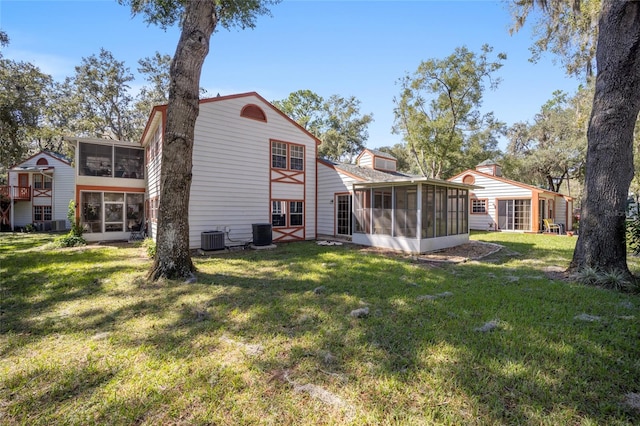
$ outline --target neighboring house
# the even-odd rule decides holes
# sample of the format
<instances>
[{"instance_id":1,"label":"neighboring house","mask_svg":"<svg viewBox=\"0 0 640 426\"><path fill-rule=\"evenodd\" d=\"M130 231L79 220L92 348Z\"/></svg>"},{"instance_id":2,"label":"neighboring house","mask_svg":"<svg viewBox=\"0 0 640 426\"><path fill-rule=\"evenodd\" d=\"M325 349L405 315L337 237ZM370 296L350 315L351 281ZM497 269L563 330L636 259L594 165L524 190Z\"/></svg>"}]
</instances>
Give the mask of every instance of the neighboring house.
<instances>
[{"instance_id":1,"label":"neighboring house","mask_svg":"<svg viewBox=\"0 0 640 426\"><path fill-rule=\"evenodd\" d=\"M211 231L224 232L224 246L239 245L250 242L254 236L255 225L271 225L272 241L312 240L316 238L316 159L319 140L255 92L200 100L199 114L195 126L191 191L189 208L190 248L200 248L204 233ZM155 238L160 191L161 154L166 118L166 104L153 109L140 142L146 151L147 187L147 201L150 223L150 235Z\"/></svg>"},{"instance_id":2,"label":"neighboring house","mask_svg":"<svg viewBox=\"0 0 640 426\"><path fill-rule=\"evenodd\" d=\"M2 227L14 230L32 223L38 230L64 230L70 227L67 218L69 202L74 199L74 170L69 161L61 155L47 151L42 151L9 168L8 173L8 185L0 187L0 223Z\"/></svg>"},{"instance_id":3,"label":"neighboring house","mask_svg":"<svg viewBox=\"0 0 640 426\"><path fill-rule=\"evenodd\" d=\"M145 226L144 206L145 198L145 151L139 144L105 139L81 138L65 138L75 149L75 195L77 214L84 231L83 237L88 241L119 240L127 240L133 231L138 231Z\"/></svg>"},{"instance_id":4,"label":"neighboring house","mask_svg":"<svg viewBox=\"0 0 640 426\"><path fill-rule=\"evenodd\" d=\"M488 159L477 166L475 170L467 170L449 179L452 182L472 184L479 186L470 195L470 216L469 223L470 229L479 230L493 230L535 232L544 232L544 219L549 219L553 222L562 225L565 231L573 230L573 198L568 196L543 189L512 180L503 178L500 165Z\"/></svg>"},{"instance_id":5,"label":"neighboring house","mask_svg":"<svg viewBox=\"0 0 640 426\"><path fill-rule=\"evenodd\" d=\"M396 159L391 155L366 148L356 159L356 164L341 164L318 159L318 234L330 236L351 237L354 243L414 253L421 253L454 246L467 242L469 238L469 228L468 193L475 186L408 175L396 171Z\"/></svg>"}]
</instances>

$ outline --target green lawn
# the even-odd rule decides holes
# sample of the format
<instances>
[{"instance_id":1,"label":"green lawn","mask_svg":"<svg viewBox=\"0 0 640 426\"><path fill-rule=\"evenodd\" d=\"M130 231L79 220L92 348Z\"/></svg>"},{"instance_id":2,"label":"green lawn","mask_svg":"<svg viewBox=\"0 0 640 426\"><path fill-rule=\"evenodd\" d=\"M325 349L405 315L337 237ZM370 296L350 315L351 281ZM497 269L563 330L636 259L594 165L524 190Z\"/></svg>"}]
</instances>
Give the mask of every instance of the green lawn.
<instances>
[{"instance_id":1,"label":"green lawn","mask_svg":"<svg viewBox=\"0 0 640 426\"><path fill-rule=\"evenodd\" d=\"M403 256L387 257L348 246L319 246L312 242L280 244L276 250L223 253L193 258L199 270L197 284L168 281L150 284L143 279L150 264L141 245L98 246L70 249L46 249L53 237L36 234L0 234L0 423L10 425L170 424L269 425L307 424L468 425L628 425L640 423L640 413L624 402L640 392L640 296L549 279L544 272L568 265L576 238L502 233L475 233L471 238L503 244L506 249L482 261L432 267ZM350 312L367 306L369 315L357 319ZM640 273L638 261L630 259L632 271Z\"/></svg>"}]
</instances>

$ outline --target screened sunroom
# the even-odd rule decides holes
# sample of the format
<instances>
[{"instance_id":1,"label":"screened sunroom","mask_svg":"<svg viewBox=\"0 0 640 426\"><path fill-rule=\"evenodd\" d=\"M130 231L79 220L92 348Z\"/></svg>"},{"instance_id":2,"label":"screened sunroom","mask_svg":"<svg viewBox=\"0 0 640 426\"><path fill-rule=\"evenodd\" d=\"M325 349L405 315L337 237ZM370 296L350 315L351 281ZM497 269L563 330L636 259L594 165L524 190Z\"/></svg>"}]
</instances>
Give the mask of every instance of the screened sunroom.
<instances>
[{"instance_id":1,"label":"screened sunroom","mask_svg":"<svg viewBox=\"0 0 640 426\"><path fill-rule=\"evenodd\" d=\"M469 190L475 186L459 184L424 178L416 179L374 183L353 183L353 204L354 226L352 241L358 244L386 248L411 253L422 253L455 246L469 242Z\"/></svg>"}]
</instances>

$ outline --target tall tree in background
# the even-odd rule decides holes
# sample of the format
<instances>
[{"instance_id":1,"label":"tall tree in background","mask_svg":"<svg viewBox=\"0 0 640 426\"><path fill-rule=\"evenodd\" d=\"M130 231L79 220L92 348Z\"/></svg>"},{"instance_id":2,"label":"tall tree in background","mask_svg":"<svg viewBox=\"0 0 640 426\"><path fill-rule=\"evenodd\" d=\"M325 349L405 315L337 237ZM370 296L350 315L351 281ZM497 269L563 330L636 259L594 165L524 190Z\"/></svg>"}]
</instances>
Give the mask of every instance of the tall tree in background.
<instances>
[{"instance_id":1,"label":"tall tree in background","mask_svg":"<svg viewBox=\"0 0 640 426\"><path fill-rule=\"evenodd\" d=\"M634 174L633 159L634 128L640 107L640 1L602 0L597 29L594 25L572 28L574 36L591 38L591 44L596 46L596 73L595 92L587 136L588 140L585 185L581 213L580 231L570 269L576 271L588 267L600 270L621 272L631 278L626 259L625 228L626 202L631 181ZM539 24L545 26L548 40L564 40L561 16L581 16L584 20L590 17L590 13L580 14L579 1L565 2L555 2L528 0L518 2L520 8L517 22L520 26L535 3L539 4L547 14ZM584 1L583 8L596 4L596 0Z\"/></svg>"},{"instance_id":2,"label":"tall tree in background","mask_svg":"<svg viewBox=\"0 0 640 426\"><path fill-rule=\"evenodd\" d=\"M412 158L410 152L406 148L405 144L401 143L397 143L392 146L385 146L377 148L378 151L384 152L393 156L397 161L397 170L401 172L413 174L417 174L419 173Z\"/></svg>"},{"instance_id":3,"label":"tall tree in background","mask_svg":"<svg viewBox=\"0 0 640 426\"><path fill-rule=\"evenodd\" d=\"M325 120L324 111L324 99L313 91L306 89L290 93L288 97L282 100L277 100L272 102L277 108L304 128L315 136L321 138Z\"/></svg>"},{"instance_id":4,"label":"tall tree in background","mask_svg":"<svg viewBox=\"0 0 640 426\"><path fill-rule=\"evenodd\" d=\"M326 118L320 138L322 142L318 149L319 156L332 160L351 163L355 156L364 149L365 143L368 138L367 126L374 120L371 114L360 115L360 101L353 96L346 98L333 94L324 104Z\"/></svg>"},{"instance_id":5,"label":"tall tree in background","mask_svg":"<svg viewBox=\"0 0 640 426\"><path fill-rule=\"evenodd\" d=\"M199 86L202 67L209 50L210 38L217 26L229 27L253 28L258 16L269 13L268 5L278 3L273 0L118 0L122 4L128 4L134 14L143 13L147 22L160 25L163 29L178 22L181 26L181 35L171 63L169 95L162 153L161 192L158 214L158 231L156 241L156 256L149 275L151 279L165 278L191 278L195 269L189 251L189 226L188 213L190 190L192 178L192 161L195 123L199 112Z\"/></svg>"},{"instance_id":6,"label":"tall tree in background","mask_svg":"<svg viewBox=\"0 0 640 426\"><path fill-rule=\"evenodd\" d=\"M586 137L585 112L581 110L579 102L582 98L579 93L573 98L569 98L567 94L557 90L551 99L542 106L540 112L535 115L533 124L521 122L514 124L508 131L509 142L506 153L519 163L518 175L523 177L523 182L535 185L541 185L554 192L560 192L560 188L565 180L581 175L586 154Z\"/></svg>"},{"instance_id":7,"label":"tall tree in background","mask_svg":"<svg viewBox=\"0 0 640 426\"><path fill-rule=\"evenodd\" d=\"M332 95L328 100L309 90L300 90L290 94L286 99L274 101L273 104L295 121L322 141L318 151L319 155L330 160L351 162L354 156L364 149L365 143L368 138L367 126L374 120L372 114L360 114L360 101L353 96L347 98L337 95Z\"/></svg>"},{"instance_id":8,"label":"tall tree in background","mask_svg":"<svg viewBox=\"0 0 640 426\"><path fill-rule=\"evenodd\" d=\"M35 140L48 104L50 92L53 82L50 76L41 72L39 68L29 63L19 62L3 58L0 54L0 115L0 165L5 168L19 161L28 151L30 147L29 141ZM5 45L10 41L5 33L0 33L0 44Z\"/></svg>"},{"instance_id":9,"label":"tall tree in background","mask_svg":"<svg viewBox=\"0 0 640 426\"><path fill-rule=\"evenodd\" d=\"M395 118L394 131L402 135L419 168L422 175L431 178L440 178L448 173L458 154L469 140L470 135L486 128L488 123L493 121L493 115L483 116L479 113L486 81L493 90L500 81L492 76L501 66L507 55L499 53L494 61L488 58L493 49L487 45L483 45L480 55L470 51L465 47L456 48L453 54L443 59L430 59L421 63L414 74L409 74L399 80L401 91L399 98L394 99L396 106L394 110Z\"/></svg>"},{"instance_id":10,"label":"tall tree in background","mask_svg":"<svg viewBox=\"0 0 640 426\"><path fill-rule=\"evenodd\" d=\"M101 48L100 53L83 59L81 65L75 67L75 76L66 78L59 88L61 95L61 106L66 111L69 130L78 135L94 137L103 137L118 140L133 140L135 133L135 124L131 113L133 108L133 97L130 92L130 84L134 79L133 74L125 67L124 62L116 60L111 52Z\"/></svg>"},{"instance_id":11,"label":"tall tree in background","mask_svg":"<svg viewBox=\"0 0 640 426\"><path fill-rule=\"evenodd\" d=\"M157 105L167 104L168 100L170 81L170 70L171 56L161 54L157 52L151 57L146 57L138 61L139 66L137 70L143 76L148 84L142 87L134 103L135 136L133 140L139 140L152 108Z\"/></svg>"}]
</instances>

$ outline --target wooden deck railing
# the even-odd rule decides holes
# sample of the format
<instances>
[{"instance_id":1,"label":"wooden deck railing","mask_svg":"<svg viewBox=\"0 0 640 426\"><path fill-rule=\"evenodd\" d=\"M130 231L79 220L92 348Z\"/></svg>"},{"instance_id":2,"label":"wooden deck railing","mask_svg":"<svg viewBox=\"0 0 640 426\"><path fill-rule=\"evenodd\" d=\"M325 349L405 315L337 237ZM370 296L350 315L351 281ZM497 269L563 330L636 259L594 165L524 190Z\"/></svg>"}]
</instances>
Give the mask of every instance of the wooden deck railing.
<instances>
[{"instance_id":1,"label":"wooden deck railing","mask_svg":"<svg viewBox=\"0 0 640 426\"><path fill-rule=\"evenodd\" d=\"M0 194L11 199L18 201L23 200L27 200L27 201L31 199L31 187L7 186L0 186Z\"/></svg>"}]
</instances>

